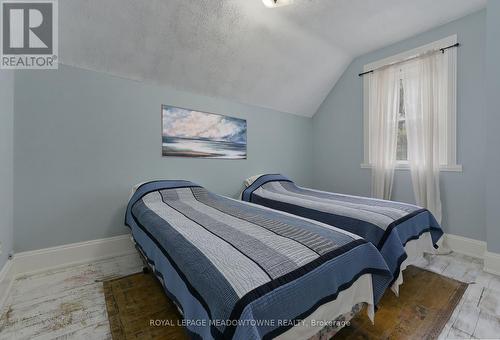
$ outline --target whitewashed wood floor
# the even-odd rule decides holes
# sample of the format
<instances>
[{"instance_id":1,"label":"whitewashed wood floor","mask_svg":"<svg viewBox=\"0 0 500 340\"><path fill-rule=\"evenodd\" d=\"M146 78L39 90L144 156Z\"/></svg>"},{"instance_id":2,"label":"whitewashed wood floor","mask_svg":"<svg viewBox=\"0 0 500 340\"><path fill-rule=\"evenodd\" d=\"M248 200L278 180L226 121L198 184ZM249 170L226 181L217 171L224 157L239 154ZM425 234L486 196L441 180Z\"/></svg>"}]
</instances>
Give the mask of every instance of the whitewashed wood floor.
<instances>
[{"instance_id":1,"label":"whitewashed wood floor","mask_svg":"<svg viewBox=\"0 0 500 340\"><path fill-rule=\"evenodd\" d=\"M77 266L54 270L18 278L14 283L0 315L0 339L110 339L110 333L102 285L102 280L138 272L142 269L142 263L138 255L129 255ZM489 274L482 271L482 262L478 259L456 254L428 256L418 265L425 268L459 280L471 283L455 311L441 334L440 339L464 339L479 338L500 339L500 277Z\"/></svg>"},{"instance_id":2,"label":"whitewashed wood floor","mask_svg":"<svg viewBox=\"0 0 500 340\"><path fill-rule=\"evenodd\" d=\"M117 277L139 272L142 268L142 263L139 255L129 255L77 266L43 272L33 275L20 277L14 282L1 314L0 319L0 339L107 339L111 338L106 309L102 281L112 277Z\"/></svg>"}]
</instances>

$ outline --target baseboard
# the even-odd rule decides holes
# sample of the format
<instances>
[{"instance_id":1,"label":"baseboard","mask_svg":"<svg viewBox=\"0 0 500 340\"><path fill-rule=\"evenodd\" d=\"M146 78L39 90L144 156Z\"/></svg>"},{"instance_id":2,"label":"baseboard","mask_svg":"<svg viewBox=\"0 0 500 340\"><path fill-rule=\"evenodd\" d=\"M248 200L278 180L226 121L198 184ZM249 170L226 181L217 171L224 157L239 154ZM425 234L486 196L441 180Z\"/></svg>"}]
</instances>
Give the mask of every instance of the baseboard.
<instances>
[{"instance_id":1,"label":"baseboard","mask_svg":"<svg viewBox=\"0 0 500 340\"><path fill-rule=\"evenodd\" d=\"M1 282L7 278L11 273L12 260L8 259L0 271L0 282Z\"/></svg>"},{"instance_id":2,"label":"baseboard","mask_svg":"<svg viewBox=\"0 0 500 340\"><path fill-rule=\"evenodd\" d=\"M12 269L13 261L9 259L4 265L1 271L0 272L0 311L1 311L8 293L11 287L12 283Z\"/></svg>"},{"instance_id":3,"label":"baseboard","mask_svg":"<svg viewBox=\"0 0 500 340\"><path fill-rule=\"evenodd\" d=\"M484 255L484 269L485 271L493 274L500 275L500 254L486 251Z\"/></svg>"},{"instance_id":4,"label":"baseboard","mask_svg":"<svg viewBox=\"0 0 500 340\"><path fill-rule=\"evenodd\" d=\"M484 255L487 249L487 245L486 242L472 239L456 235L450 234L445 234L443 242L444 246L455 252L474 257L484 259Z\"/></svg>"},{"instance_id":5,"label":"baseboard","mask_svg":"<svg viewBox=\"0 0 500 340\"><path fill-rule=\"evenodd\" d=\"M130 235L119 236L82 242L31 251L16 253L13 258L14 262L15 275L32 273L44 270L70 265L89 262L105 258L123 255L134 252L135 248L131 240Z\"/></svg>"},{"instance_id":6,"label":"baseboard","mask_svg":"<svg viewBox=\"0 0 500 340\"><path fill-rule=\"evenodd\" d=\"M456 235L449 234L445 234L443 244L446 247L455 252L484 260L483 271L500 276L500 254L487 251L487 242L476 240Z\"/></svg>"},{"instance_id":7,"label":"baseboard","mask_svg":"<svg viewBox=\"0 0 500 340\"><path fill-rule=\"evenodd\" d=\"M103 259L135 253L136 250L129 234L119 236L76 243L53 247L32 251L23 252L14 254L13 259L8 261L4 267L0 272L0 310L9 291L12 282L16 276L30 274L57 268L87 263Z\"/></svg>"}]
</instances>

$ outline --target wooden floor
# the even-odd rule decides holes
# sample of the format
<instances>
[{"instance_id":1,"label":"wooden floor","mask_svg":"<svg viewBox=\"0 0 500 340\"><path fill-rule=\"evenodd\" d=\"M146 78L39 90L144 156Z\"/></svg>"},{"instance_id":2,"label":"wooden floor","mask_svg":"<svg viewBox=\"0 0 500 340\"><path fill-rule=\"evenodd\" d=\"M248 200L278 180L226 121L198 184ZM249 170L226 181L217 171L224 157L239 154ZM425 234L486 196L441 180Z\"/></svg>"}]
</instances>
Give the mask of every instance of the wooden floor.
<instances>
[{"instance_id":1,"label":"wooden floor","mask_svg":"<svg viewBox=\"0 0 500 340\"><path fill-rule=\"evenodd\" d=\"M0 339L107 339L111 338L104 297L102 281L108 278L122 276L141 271L142 263L138 255L131 255L64 269L49 271L29 276L20 277L14 282L0 317Z\"/></svg>"},{"instance_id":2,"label":"wooden floor","mask_svg":"<svg viewBox=\"0 0 500 340\"><path fill-rule=\"evenodd\" d=\"M143 263L137 255L129 255L83 265L21 277L15 281L0 315L0 339L73 339L77 338L98 339L110 339L110 334L102 286L102 281L111 277L122 276L140 271ZM482 261L473 258L455 254L450 255L428 256L419 265L425 268L459 280L471 283L440 337L445 339L500 338L500 277L489 274L482 271Z\"/></svg>"}]
</instances>

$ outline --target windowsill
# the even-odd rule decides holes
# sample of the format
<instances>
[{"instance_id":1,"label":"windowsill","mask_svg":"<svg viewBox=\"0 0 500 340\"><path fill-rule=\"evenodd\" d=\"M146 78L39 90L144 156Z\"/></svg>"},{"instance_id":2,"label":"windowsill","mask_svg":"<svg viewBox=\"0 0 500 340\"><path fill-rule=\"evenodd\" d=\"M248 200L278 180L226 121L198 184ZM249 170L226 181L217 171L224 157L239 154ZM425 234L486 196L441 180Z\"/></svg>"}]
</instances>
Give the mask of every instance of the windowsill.
<instances>
[{"instance_id":1,"label":"windowsill","mask_svg":"<svg viewBox=\"0 0 500 340\"><path fill-rule=\"evenodd\" d=\"M445 172L463 172L463 168L462 165L443 165L440 167L440 171ZM395 168L397 170L410 170L409 164L407 163L398 163ZM373 167L369 164L363 163L362 165L361 163L361 168L366 169L370 169Z\"/></svg>"}]
</instances>

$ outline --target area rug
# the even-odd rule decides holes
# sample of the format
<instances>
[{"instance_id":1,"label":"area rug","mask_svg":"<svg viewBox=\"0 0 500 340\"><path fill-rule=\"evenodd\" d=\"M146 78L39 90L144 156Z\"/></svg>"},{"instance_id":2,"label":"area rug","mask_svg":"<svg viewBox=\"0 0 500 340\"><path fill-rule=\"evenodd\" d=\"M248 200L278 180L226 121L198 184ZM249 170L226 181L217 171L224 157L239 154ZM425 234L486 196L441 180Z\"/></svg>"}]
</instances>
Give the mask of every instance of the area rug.
<instances>
[{"instance_id":1,"label":"area rug","mask_svg":"<svg viewBox=\"0 0 500 340\"><path fill-rule=\"evenodd\" d=\"M167 296L158 280L150 273L140 273L103 282L108 316L113 340L130 339L166 339L179 340L190 339L180 323L182 318L175 305Z\"/></svg>"},{"instance_id":2,"label":"area rug","mask_svg":"<svg viewBox=\"0 0 500 340\"><path fill-rule=\"evenodd\" d=\"M434 339L438 337L467 288L467 284L410 265L404 272L404 283L400 290L399 299L389 289L384 295L378 307L375 317L375 325L368 319L364 311L351 320L350 326L344 328L335 335L335 339ZM176 307L165 294L161 285L151 273L139 273L133 275L104 282L104 289L109 320L113 339L188 339L187 334L181 324L182 317Z\"/></svg>"},{"instance_id":3,"label":"area rug","mask_svg":"<svg viewBox=\"0 0 500 340\"><path fill-rule=\"evenodd\" d=\"M366 315L365 310L352 319L349 326L343 328L335 335L335 339L437 339L463 295L467 288L468 284L410 265L403 273L405 283L399 288L400 294L399 298L388 289L380 302L375 317L375 325L373 325Z\"/></svg>"}]
</instances>

